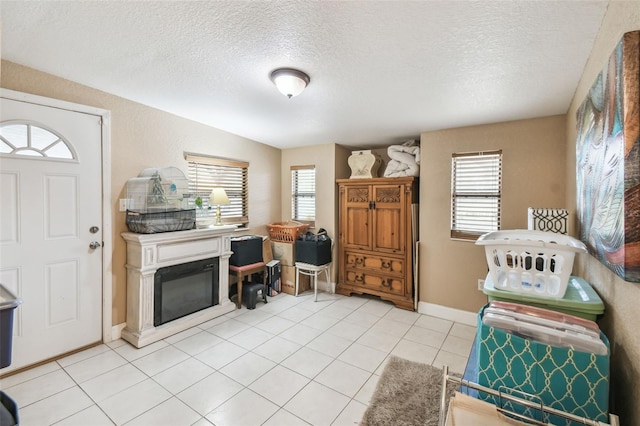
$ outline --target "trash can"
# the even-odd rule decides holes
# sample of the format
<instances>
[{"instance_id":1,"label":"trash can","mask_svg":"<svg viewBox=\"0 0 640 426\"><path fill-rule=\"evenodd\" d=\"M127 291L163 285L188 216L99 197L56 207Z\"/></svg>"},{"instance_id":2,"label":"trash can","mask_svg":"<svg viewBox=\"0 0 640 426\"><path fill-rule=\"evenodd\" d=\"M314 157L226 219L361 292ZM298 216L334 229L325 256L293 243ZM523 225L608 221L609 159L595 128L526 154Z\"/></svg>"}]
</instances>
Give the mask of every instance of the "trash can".
<instances>
[{"instance_id":1,"label":"trash can","mask_svg":"<svg viewBox=\"0 0 640 426\"><path fill-rule=\"evenodd\" d=\"M0 283L0 369L11 365L12 353L13 319L15 308L22 302L21 299L17 298ZM19 424L18 413L18 408L15 402L5 393L0 390L0 425L6 426L11 426Z\"/></svg>"},{"instance_id":2,"label":"trash can","mask_svg":"<svg viewBox=\"0 0 640 426\"><path fill-rule=\"evenodd\" d=\"M15 308L21 303L20 299L15 297L12 293L1 284L0 285L0 368L5 368L11 364L12 341L13 331L13 317Z\"/></svg>"},{"instance_id":3,"label":"trash can","mask_svg":"<svg viewBox=\"0 0 640 426\"><path fill-rule=\"evenodd\" d=\"M19 424L18 411L17 404L4 392L0 391L0 425L5 426L13 426Z\"/></svg>"}]
</instances>

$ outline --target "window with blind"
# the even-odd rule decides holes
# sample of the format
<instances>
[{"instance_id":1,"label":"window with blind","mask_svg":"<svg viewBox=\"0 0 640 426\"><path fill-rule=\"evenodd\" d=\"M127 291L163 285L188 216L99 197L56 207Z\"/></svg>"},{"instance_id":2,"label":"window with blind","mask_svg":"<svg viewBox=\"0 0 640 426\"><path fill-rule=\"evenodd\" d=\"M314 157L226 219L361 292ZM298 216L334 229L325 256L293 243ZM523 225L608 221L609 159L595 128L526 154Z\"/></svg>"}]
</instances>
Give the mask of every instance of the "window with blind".
<instances>
[{"instance_id":1,"label":"window with blind","mask_svg":"<svg viewBox=\"0 0 640 426\"><path fill-rule=\"evenodd\" d=\"M225 191L229 199L229 204L220 206L221 210L221 216L223 224L234 224L244 227L248 225L248 171L249 163L240 161L225 159L190 153L185 153L185 158L188 163L188 170L189 190L191 194L191 202L196 210L196 222L208 222L215 219L216 205L209 205L210 194L213 188L222 187Z\"/></svg>"},{"instance_id":2,"label":"window with blind","mask_svg":"<svg viewBox=\"0 0 640 426\"><path fill-rule=\"evenodd\" d=\"M500 229L501 201L501 181L502 151L492 151L490 152L458 153L452 154L451 195L451 238L475 240L482 234Z\"/></svg>"},{"instance_id":3,"label":"window with blind","mask_svg":"<svg viewBox=\"0 0 640 426\"><path fill-rule=\"evenodd\" d=\"M291 188L292 192L291 203L291 215L292 219L298 221L309 224L313 227L315 220L316 205L315 182L315 166L293 166L291 169Z\"/></svg>"}]
</instances>

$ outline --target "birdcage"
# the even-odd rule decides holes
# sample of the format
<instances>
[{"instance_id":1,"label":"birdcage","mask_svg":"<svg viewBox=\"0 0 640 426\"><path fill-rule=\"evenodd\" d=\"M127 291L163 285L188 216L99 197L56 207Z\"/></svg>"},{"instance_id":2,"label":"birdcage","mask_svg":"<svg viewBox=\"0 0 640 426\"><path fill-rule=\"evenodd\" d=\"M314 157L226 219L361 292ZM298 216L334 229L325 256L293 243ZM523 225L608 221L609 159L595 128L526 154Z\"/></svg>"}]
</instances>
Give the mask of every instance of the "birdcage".
<instances>
[{"instance_id":1,"label":"birdcage","mask_svg":"<svg viewBox=\"0 0 640 426\"><path fill-rule=\"evenodd\" d=\"M180 169L172 167L144 169L137 177L129 179L126 186L127 207L126 216L126 223L130 231L140 233L154 233L194 229L196 216L194 208L189 208L189 201L188 180Z\"/></svg>"}]
</instances>

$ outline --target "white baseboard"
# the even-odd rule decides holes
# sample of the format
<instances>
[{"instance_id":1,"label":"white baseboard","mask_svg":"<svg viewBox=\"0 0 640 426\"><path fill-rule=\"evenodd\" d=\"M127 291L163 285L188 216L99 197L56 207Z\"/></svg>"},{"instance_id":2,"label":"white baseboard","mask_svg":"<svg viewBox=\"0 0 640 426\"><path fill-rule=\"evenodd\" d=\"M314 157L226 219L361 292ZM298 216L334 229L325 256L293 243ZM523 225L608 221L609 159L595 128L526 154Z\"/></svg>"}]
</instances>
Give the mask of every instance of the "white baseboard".
<instances>
[{"instance_id":1,"label":"white baseboard","mask_svg":"<svg viewBox=\"0 0 640 426\"><path fill-rule=\"evenodd\" d=\"M122 330L126 327L126 323L122 323L117 325L112 326L111 335L111 340L114 341L120 339Z\"/></svg>"},{"instance_id":2,"label":"white baseboard","mask_svg":"<svg viewBox=\"0 0 640 426\"><path fill-rule=\"evenodd\" d=\"M418 307L418 313L434 316L472 326L477 326L477 313L457 309L435 304L424 302L419 302Z\"/></svg>"}]
</instances>

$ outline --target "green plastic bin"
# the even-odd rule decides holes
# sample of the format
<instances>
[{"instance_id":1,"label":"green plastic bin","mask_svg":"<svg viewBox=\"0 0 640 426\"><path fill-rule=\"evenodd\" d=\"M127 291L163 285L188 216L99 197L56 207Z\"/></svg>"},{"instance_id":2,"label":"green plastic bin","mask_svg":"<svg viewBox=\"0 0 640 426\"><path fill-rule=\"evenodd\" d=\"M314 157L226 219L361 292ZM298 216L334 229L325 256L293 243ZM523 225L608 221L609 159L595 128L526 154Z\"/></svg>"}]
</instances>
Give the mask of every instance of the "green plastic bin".
<instances>
[{"instance_id":1,"label":"green plastic bin","mask_svg":"<svg viewBox=\"0 0 640 426\"><path fill-rule=\"evenodd\" d=\"M483 292L488 296L489 301L504 301L529 305L552 310L595 321L599 315L604 314L604 305L602 301L590 284L580 277L570 276L565 295L562 299L548 298L531 293L530 294L511 292L495 288L490 274L488 274L485 280Z\"/></svg>"}]
</instances>

